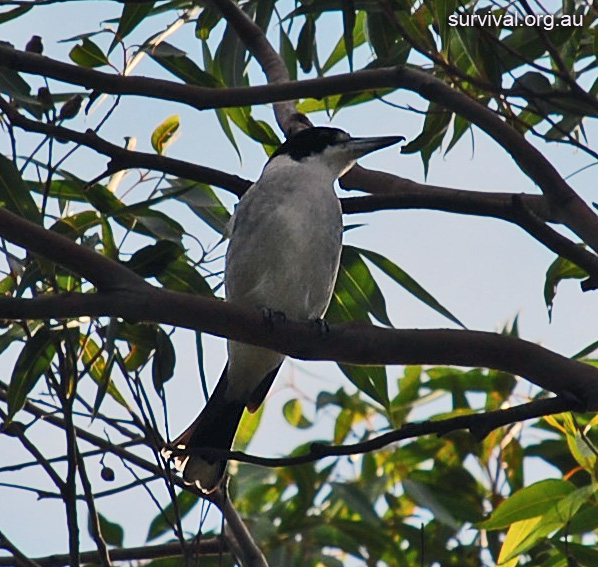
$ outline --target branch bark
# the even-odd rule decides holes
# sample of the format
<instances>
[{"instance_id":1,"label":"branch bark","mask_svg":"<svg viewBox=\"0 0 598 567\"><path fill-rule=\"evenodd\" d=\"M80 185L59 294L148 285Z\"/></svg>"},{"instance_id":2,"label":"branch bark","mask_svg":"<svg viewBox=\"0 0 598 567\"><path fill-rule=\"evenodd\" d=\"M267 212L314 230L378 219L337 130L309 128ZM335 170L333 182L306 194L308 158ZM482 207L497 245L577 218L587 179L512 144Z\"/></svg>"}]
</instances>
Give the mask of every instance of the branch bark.
<instances>
[{"instance_id":1,"label":"branch bark","mask_svg":"<svg viewBox=\"0 0 598 567\"><path fill-rule=\"evenodd\" d=\"M176 557L182 557L181 545L177 542L153 546L144 546L132 548L114 549L109 552L114 561L136 561ZM190 540L187 545L199 555L219 555L223 549L223 542L221 538L202 539L199 543ZM69 565L69 554L59 554L32 559L29 567L65 567ZM97 551L89 551L80 553L82 563L98 563L99 555ZM15 559L0 557L0 567L13 567Z\"/></svg>"},{"instance_id":2,"label":"branch bark","mask_svg":"<svg viewBox=\"0 0 598 567\"><path fill-rule=\"evenodd\" d=\"M533 145L486 107L425 72L406 68L391 68L371 69L329 77L254 87L215 89L183 85L167 81L142 77L124 77L78 67L35 54L25 53L6 46L0 46L0 64L9 68L36 74L114 94L124 94L145 96L184 103L198 109L260 104L290 100L302 97L320 98L331 95L385 88L407 89L464 117L483 130L508 152L524 172L538 185L553 207L559 209L566 225L594 250L598 252L598 218L560 175L551 163Z\"/></svg>"}]
</instances>

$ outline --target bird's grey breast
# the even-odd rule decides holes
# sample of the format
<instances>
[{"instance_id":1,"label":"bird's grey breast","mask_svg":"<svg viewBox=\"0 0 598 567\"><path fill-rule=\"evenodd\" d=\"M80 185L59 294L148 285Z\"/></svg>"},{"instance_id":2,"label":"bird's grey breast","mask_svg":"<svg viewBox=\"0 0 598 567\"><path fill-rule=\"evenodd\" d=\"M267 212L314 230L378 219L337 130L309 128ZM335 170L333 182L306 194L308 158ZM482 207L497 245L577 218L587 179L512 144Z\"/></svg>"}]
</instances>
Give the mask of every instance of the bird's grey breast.
<instances>
[{"instance_id":1,"label":"bird's grey breast","mask_svg":"<svg viewBox=\"0 0 598 567\"><path fill-rule=\"evenodd\" d=\"M249 189L240 202L234 215L225 276L227 299L250 306L283 311L289 318L304 319L322 316L330 301L339 264L342 234L342 219L340 203L335 194L330 180L323 180L306 172L299 177L292 177L281 171L281 175L263 177Z\"/></svg>"}]
</instances>

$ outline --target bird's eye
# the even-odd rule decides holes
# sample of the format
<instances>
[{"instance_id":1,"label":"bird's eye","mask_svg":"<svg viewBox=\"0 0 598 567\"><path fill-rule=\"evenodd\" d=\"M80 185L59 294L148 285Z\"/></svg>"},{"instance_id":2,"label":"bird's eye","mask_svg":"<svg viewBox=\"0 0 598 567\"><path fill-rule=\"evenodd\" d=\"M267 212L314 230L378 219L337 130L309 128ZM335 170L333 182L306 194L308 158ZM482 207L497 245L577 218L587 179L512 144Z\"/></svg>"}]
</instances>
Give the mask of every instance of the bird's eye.
<instances>
[{"instance_id":1,"label":"bird's eye","mask_svg":"<svg viewBox=\"0 0 598 567\"><path fill-rule=\"evenodd\" d=\"M346 141L350 139L350 137L347 133L343 132L339 132L337 135L336 140L337 142L341 142Z\"/></svg>"}]
</instances>

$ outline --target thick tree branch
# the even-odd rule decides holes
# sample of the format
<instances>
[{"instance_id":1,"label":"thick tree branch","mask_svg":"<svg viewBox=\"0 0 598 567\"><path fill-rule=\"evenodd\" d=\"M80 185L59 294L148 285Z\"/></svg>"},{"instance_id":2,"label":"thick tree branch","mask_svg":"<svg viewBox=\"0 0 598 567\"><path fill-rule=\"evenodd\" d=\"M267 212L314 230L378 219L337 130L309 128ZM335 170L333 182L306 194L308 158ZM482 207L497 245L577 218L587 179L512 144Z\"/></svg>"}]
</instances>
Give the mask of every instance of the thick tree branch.
<instances>
[{"instance_id":1,"label":"thick tree branch","mask_svg":"<svg viewBox=\"0 0 598 567\"><path fill-rule=\"evenodd\" d=\"M120 317L130 321L151 321L192 329L254 345L268 347L296 358L316 360L333 360L350 364L443 364L488 367L520 375L540 386L557 394L570 393L589 409L598 409L598 371L589 365L568 359L532 343L511 337L483 332L443 330L407 330L385 329L362 323L333 326L324 337L310 324L289 321L279 326L265 325L260 310L247 310L227 302L152 287L136 275L129 280L121 274L127 268L89 249L85 249L67 238L44 230L4 209L0 209L0 236L73 271L84 278L97 277L100 265L103 271L102 278L109 282L114 278L125 280L126 286L109 286L110 293L81 294L73 293L29 299L0 297L0 319L61 319L85 316L103 316Z\"/></svg>"},{"instance_id":2,"label":"thick tree branch","mask_svg":"<svg viewBox=\"0 0 598 567\"><path fill-rule=\"evenodd\" d=\"M118 549L111 550L110 555L114 561L135 561L179 557L183 556L181 546L177 541L160 545ZM221 537L214 538L189 541L187 545L198 555L218 555L227 550ZM33 558L30 564L39 567L67 567L69 563L69 556L64 554ZM89 551L80 553L82 563L98 563L100 558L97 551ZM13 567L15 559L0 557L0 567Z\"/></svg>"},{"instance_id":3,"label":"thick tree branch","mask_svg":"<svg viewBox=\"0 0 598 567\"><path fill-rule=\"evenodd\" d=\"M72 241L55 232L47 230L40 226L29 222L0 207L0 232L5 239L24 248L33 253L56 259L63 258L57 262L78 274L85 274L85 278L101 290L125 289L151 287L143 279L124 266L86 247L77 245Z\"/></svg>"},{"instance_id":4,"label":"thick tree branch","mask_svg":"<svg viewBox=\"0 0 598 567\"><path fill-rule=\"evenodd\" d=\"M160 155L129 150L106 141L90 129L83 133L71 129L30 119L21 114L11 105L0 97L0 108L8 117L12 125L29 132L39 133L63 140L67 140L89 148L110 158L108 169L109 173L135 168L146 168L188 179L210 184L226 189L239 196L243 194L251 184L251 181L221 171Z\"/></svg>"},{"instance_id":5,"label":"thick tree branch","mask_svg":"<svg viewBox=\"0 0 598 567\"><path fill-rule=\"evenodd\" d=\"M234 29L241 40L260 65L269 84L289 83L290 79L287 68L279 54L275 51L262 30L240 7L237 3L227 0L210 0L211 4L217 9ZM297 113L295 101L282 101L274 104L274 111L277 122L287 137L300 128L304 128L311 125L306 116Z\"/></svg>"},{"instance_id":6,"label":"thick tree branch","mask_svg":"<svg viewBox=\"0 0 598 567\"><path fill-rule=\"evenodd\" d=\"M457 91L433 76L418 70L407 68L381 68L322 78L263 86L222 89L209 89L142 77L124 77L74 66L34 54L24 53L6 46L0 46L0 65L80 85L107 93L140 95L185 103L199 109L258 104L308 97L321 98L328 95L386 88L405 88L466 118L483 130L508 152L524 172L536 183L551 202L551 206L560 210L566 225L594 250L598 251L598 218L559 174L552 164L531 144L521 135L482 104Z\"/></svg>"},{"instance_id":7,"label":"thick tree branch","mask_svg":"<svg viewBox=\"0 0 598 567\"><path fill-rule=\"evenodd\" d=\"M452 418L414 423L405 423L401 428L358 443L342 445L330 445L318 442L312 443L307 453L293 457L282 457L274 458L260 457L237 451L228 451L212 449L195 449L192 453L202 456L224 457L230 459L266 467L274 467L295 466L315 462L327 457L351 456L378 450L399 441L431 434L442 436L460 430L468 430L478 443L494 430L503 426L548 415L552 415L575 410L576 404L575 399L564 397L551 398L536 400L510 408L460 416Z\"/></svg>"},{"instance_id":8,"label":"thick tree branch","mask_svg":"<svg viewBox=\"0 0 598 567\"><path fill-rule=\"evenodd\" d=\"M362 213L394 209L428 209L470 215L491 217L516 223L513 207L513 197L515 193L498 193L470 190L457 189L420 183L385 172L373 170L365 170L358 165L339 180L342 188L349 190L361 190L372 194L367 196L343 198L341 201L344 214ZM521 194L521 198L526 207L542 220L555 223L560 223L559 211L551 208L546 198L541 195Z\"/></svg>"},{"instance_id":9,"label":"thick tree branch","mask_svg":"<svg viewBox=\"0 0 598 567\"><path fill-rule=\"evenodd\" d=\"M41 567L34 560L30 559L19 550L8 538L1 530L0 532L0 549L4 549L8 551L12 554L12 557L8 559L10 567ZM0 558L0 562L6 559L4 558Z\"/></svg>"},{"instance_id":10,"label":"thick tree branch","mask_svg":"<svg viewBox=\"0 0 598 567\"><path fill-rule=\"evenodd\" d=\"M385 172L365 169L360 166L356 166L341 179L341 186L348 190L353 189L371 193L372 197L341 198L344 213L349 214L391 209L421 208L481 216L489 216L514 222L512 218L512 193L494 193L459 189L423 184ZM92 149L110 158L109 171L137 168L145 168L220 187L240 196L251 186L252 181L211 168L194 164L160 155L128 150L104 140L91 130L81 133L65 127L47 124L27 118L0 97L0 109L9 117L11 124L28 132L40 133L76 143ZM522 195L523 203L538 217L549 222L560 222L558 210L552 209L542 195Z\"/></svg>"},{"instance_id":11,"label":"thick tree branch","mask_svg":"<svg viewBox=\"0 0 598 567\"><path fill-rule=\"evenodd\" d=\"M486 332L446 330L407 330L385 329L366 324L333 325L324 337L310 324L288 321L275 328L265 324L261 311L243 309L227 302L147 287L143 290L119 291L103 294L72 294L26 299L0 298L0 318L12 320L27 319L61 319L85 316L105 316L120 317L130 321L152 321L200 331L250 344L267 347L295 358L309 360L333 360L350 364L427 364L486 367L517 374L543 388L559 394L569 393L578 399L583 409L598 410L598 370L589 365L563 357L540 346L520 339Z\"/></svg>"}]
</instances>

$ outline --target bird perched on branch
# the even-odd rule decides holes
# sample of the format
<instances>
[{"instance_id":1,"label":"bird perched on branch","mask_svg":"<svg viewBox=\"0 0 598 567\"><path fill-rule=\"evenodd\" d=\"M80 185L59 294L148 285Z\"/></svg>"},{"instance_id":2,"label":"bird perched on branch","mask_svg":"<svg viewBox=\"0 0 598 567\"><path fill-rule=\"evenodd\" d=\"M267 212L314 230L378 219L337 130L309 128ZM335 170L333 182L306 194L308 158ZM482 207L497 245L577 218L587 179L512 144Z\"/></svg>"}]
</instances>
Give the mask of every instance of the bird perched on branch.
<instances>
[{"instance_id":1,"label":"bird perched on branch","mask_svg":"<svg viewBox=\"0 0 598 567\"><path fill-rule=\"evenodd\" d=\"M249 308L261 309L270 314L280 312L287 318L295 320L321 320L332 297L340 260L342 233L342 217L340 203L332 187L335 181L352 167L357 159L371 152L401 142L403 137L352 138L341 129L317 127L300 131L280 146L270 158L257 182L251 186L239 202L230 227L230 241L226 256L225 283L227 301ZM228 362L213 393L204 409L184 433L162 451L168 459L177 448L174 462L186 482L197 485L203 492L210 493L218 486L225 473L226 459L185 453L190 450L203 448L230 449L244 409L255 412L263 402L285 357L271 350L228 340Z\"/></svg>"}]
</instances>

